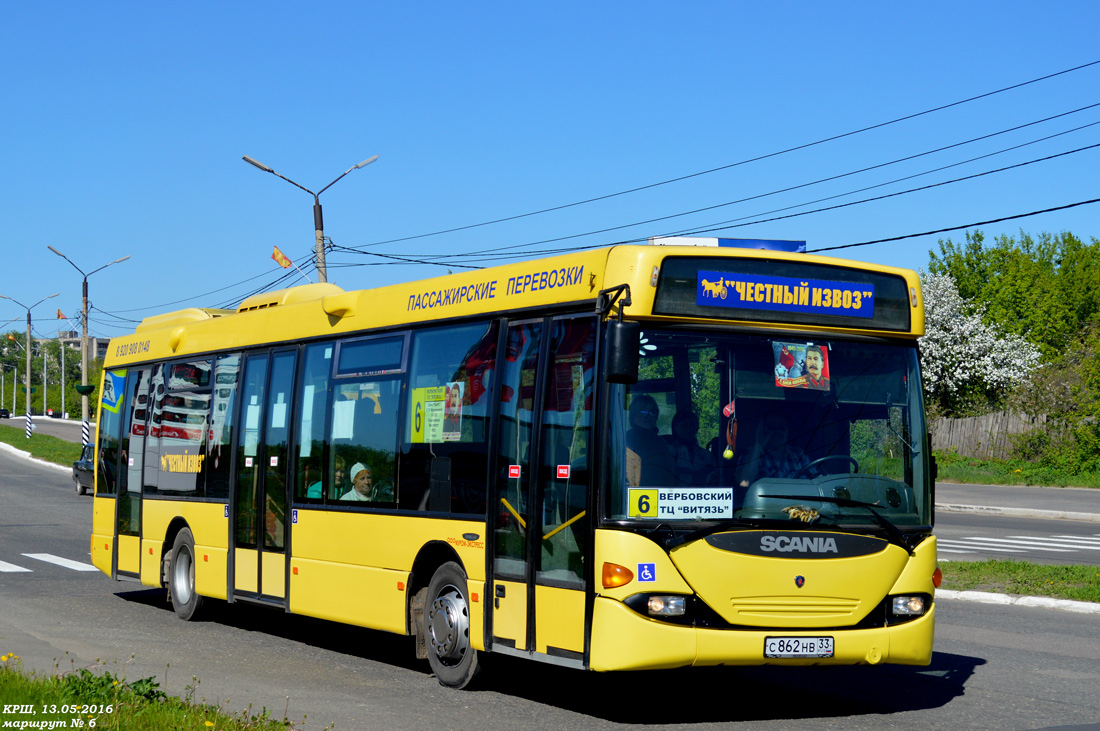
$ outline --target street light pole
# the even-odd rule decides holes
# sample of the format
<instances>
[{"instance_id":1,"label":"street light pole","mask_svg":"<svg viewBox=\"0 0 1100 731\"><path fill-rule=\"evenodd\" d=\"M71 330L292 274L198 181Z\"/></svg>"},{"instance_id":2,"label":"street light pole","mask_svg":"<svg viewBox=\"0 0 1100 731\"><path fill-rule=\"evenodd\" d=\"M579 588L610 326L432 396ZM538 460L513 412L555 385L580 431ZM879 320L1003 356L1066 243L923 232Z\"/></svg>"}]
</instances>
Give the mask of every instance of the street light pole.
<instances>
[{"instance_id":1,"label":"street light pole","mask_svg":"<svg viewBox=\"0 0 1100 731\"><path fill-rule=\"evenodd\" d=\"M0 295L0 298L7 299L26 309L27 313L26 318L27 327L26 334L26 382L25 397L26 419L26 438L30 439L32 430L31 409L31 310L39 304L58 295L57 293L46 297L29 307L11 297Z\"/></svg>"},{"instance_id":2,"label":"street light pole","mask_svg":"<svg viewBox=\"0 0 1100 731\"><path fill-rule=\"evenodd\" d=\"M95 273L112 265L123 262L129 259L129 255L117 259L90 272L86 273L60 252L51 246L47 246L51 251L66 260L83 275L82 294L82 319L81 362L81 387L77 389L81 396L82 434L82 443L88 443L90 439L89 418L89 400L88 395L92 389L88 387L87 376L88 350L88 277Z\"/></svg>"},{"instance_id":3,"label":"street light pole","mask_svg":"<svg viewBox=\"0 0 1100 731\"><path fill-rule=\"evenodd\" d=\"M333 185L349 173L372 163L378 159L380 155L375 155L351 167L319 191L315 193L264 164L246 155L242 159L260 170L270 173L311 194L314 198L315 248L319 282L327 282L327 272L325 258L322 209L319 199L320 194Z\"/></svg>"}]
</instances>

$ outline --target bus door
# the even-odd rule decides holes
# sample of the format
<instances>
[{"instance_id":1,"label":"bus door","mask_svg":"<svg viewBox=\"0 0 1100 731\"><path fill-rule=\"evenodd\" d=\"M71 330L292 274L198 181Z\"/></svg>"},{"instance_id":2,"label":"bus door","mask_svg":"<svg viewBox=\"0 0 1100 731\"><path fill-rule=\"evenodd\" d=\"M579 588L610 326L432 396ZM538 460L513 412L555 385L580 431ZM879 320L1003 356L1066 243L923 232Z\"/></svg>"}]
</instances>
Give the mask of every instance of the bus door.
<instances>
[{"instance_id":1,"label":"bus door","mask_svg":"<svg viewBox=\"0 0 1100 731\"><path fill-rule=\"evenodd\" d=\"M584 663L586 591L590 573L584 562L591 551L588 512L589 481L588 452L591 425L596 321L592 316L510 323L501 371L499 443L495 502L489 512L494 540L491 583L493 648L540 654L565 663Z\"/></svg>"},{"instance_id":2,"label":"bus door","mask_svg":"<svg viewBox=\"0 0 1100 731\"><path fill-rule=\"evenodd\" d=\"M141 520L143 487L144 483L142 469L145 438L148 429L151 379L152 371L161 369L157 366L129 369L123 378L114 377L114 388L122 390L115 405L121 421L119 463L116 468L118 491L116 511L116 579L119 575L135 577L140 576L141 550ZM106 381L122 371L117 371L108 375Z\"/></svg>"},{"instance_id":3,"label":"bus door","mask_svg":"<svg viewBox=\"0 0 1100 731\"><path fill-rule=\"evenodd\" d=\"M259 599L286 606L286 514L289 464L290 410L296 355L294 350L249 355L245 361L241 412L242 422L236 452L237 479L230 503L231 521L232 576L230 594L235 598Z\"/></svg>"}]
</instances>

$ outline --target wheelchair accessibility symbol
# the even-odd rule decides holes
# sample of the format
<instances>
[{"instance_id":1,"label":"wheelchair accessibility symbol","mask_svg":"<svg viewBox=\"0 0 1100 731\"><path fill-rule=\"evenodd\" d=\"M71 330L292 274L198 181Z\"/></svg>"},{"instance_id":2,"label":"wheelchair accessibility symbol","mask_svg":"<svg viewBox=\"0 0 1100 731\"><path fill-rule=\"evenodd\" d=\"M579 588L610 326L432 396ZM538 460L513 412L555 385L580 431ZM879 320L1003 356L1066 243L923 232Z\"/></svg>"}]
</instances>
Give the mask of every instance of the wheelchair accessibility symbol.
<instances>
[{"instance_id":1,"label":"wheelchair accessibility symbol","mask_svg":"<svg viewBox=\"0 0 1100 731\"><path fill-rule=\"evenodd\" d=\"M655 564L651 563L645 563L643 564L638 564L638 582L656 582Z\"/></svg>"}]
</instances>

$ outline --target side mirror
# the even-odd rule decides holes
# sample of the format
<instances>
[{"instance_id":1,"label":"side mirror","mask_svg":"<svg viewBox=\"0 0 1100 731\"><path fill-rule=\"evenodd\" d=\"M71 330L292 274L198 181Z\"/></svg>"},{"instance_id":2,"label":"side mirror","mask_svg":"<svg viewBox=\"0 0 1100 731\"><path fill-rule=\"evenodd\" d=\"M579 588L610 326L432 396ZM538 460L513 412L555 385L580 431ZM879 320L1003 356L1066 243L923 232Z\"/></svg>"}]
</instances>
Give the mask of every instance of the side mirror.
<instances>
[{"instance_id":1,"label":"side mirror","mask_svg":"<svg viewBox=\"0 0 1100 731\"><path fill-rule=\"evenodd\" d=\"M611 320L607 322L608 339L606 374L608 383L633 384L638 381L639 353L641 334L641 323L634 321Z\"/></svg>"}]
</instances>

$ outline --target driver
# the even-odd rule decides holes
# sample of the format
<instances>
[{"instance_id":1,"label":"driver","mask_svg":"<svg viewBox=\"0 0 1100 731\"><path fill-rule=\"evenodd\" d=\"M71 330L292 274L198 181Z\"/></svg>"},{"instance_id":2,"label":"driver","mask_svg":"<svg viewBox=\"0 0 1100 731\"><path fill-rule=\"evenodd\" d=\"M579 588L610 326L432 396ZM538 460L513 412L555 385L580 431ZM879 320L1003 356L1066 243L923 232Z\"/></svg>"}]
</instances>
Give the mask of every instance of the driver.
<instances>
[{"instance_id":1,"label":"driver","mask_svg":"<svg viewBox=\"0 0 1100 731\"><path fill-rule=\"evenodd\" d=\"M766 416L757 426L756 437L751 456L746 462L741 485L747 485L759 478L792 478L808 465L809 461L803 451L792 445L789 439L789 429L787 421L782 415L773 413Z\"/></svg>"}]
</instances>

